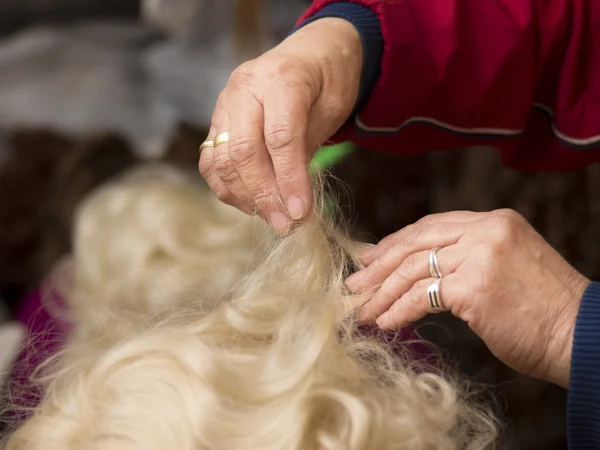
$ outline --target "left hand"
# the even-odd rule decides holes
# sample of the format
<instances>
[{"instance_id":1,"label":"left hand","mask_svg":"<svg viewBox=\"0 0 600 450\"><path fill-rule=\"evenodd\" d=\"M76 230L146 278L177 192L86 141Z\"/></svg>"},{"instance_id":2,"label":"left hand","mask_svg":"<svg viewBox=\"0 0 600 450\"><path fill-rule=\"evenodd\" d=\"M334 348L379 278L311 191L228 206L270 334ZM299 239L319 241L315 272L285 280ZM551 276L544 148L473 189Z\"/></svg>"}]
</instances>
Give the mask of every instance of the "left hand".
<instances>
[{"instance_id":1,"label":"left hand","mask_svg":"<svg viewBox=\"0 0 600 450\"><path fill-rule=\"evenodd\" d=\"M428 216L416 223L386 238L363 254L362 261L367 268L349 277L347 284L355 292L374 291L374 296L360 309L360 318L367 322L375 320L381 328L400 328L429 314L446 310L465 321L499 359L519 372L556 383L566 387L568 383L574 327L580 301L589 281L574 269L515 211L499 210L487 213L452 212ZM430 275L429 256L432 248L439 248L437 255L443 278L440 285L441 309L432 308L428 296L428 287L436 280Z\"/></svg>"}]
</instances>

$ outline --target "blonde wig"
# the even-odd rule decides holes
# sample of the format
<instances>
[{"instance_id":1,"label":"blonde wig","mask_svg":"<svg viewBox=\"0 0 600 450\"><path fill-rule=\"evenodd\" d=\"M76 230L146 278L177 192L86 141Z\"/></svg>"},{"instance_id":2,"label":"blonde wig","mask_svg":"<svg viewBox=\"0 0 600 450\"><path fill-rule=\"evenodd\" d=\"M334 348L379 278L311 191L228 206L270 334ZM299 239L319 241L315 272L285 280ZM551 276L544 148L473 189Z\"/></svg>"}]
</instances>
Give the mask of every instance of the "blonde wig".
<instances>
[{"instance_id":1,"label":"blonde wig","mask_svg":"<svg viewBox=\"0 0 600 450\"><path fill-rule=\"evenodd\" d=\"M344 279L356 266L359 246L322 214L322 193L317 189L317 209L311 218L283 239L271 235L252 219L240 219L234 212L209 200L190 179L165 171L164 176L122 181L99 191L81 210L77 227L71 302L82 332L76 332L60 363L45 379L45 397L31 418L7 440L6 450L247 450L381 450L488 449L496 438L496 424L487 412L471 403L466 389L445 374L426 370L378 339L361 334L350 312L364 301L346 291ZM238 224L231 229L232 218L237 216Z\"/></svg>"},{"instance_id":2,"label":"blonde wig","mask_svg":"<svg viewBox=\"0 0 600 450\"><path fill-rule=\"evenodd\" d=\"M55 276L70 305L74 319L78 323L76 340L88 341L90 333L114 340L135 333L135 329L148 326L148 322L159 320L198 304L197 297L201 295L203 308L211 309L249 267L259 259L259 243L268 235L267 227L260 221L246 216L235 209L221 203L214 197L198 174L189 174L164 164L150 164L138 168L93 192L77 211L74 238L74 254L66 274L72 273L73 280Z\"/></svg>"}]
</instances>

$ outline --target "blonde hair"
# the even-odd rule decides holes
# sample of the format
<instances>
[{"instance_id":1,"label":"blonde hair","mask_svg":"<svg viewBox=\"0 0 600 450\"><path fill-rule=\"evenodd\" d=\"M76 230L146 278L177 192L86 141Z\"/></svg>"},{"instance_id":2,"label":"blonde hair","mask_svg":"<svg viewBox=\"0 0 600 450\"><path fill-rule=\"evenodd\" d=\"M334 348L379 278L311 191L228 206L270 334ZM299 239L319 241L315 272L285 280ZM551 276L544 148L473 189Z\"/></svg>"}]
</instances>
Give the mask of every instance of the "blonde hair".
<instances>
[{"instance_id":1,"label":"blonde hair","mask_svg":"<svg viewBox=\"0 0 600 450\"><path fill-rule=\"evenodd\" d=\"M240 263L236 254L256 254L256 241L243 234L257 225L253 219L239 219L236 232L210 228L219 222L218 206L200 217L189 208L201 208L207 200L192 201L195 184L175 176L173 185L163 179L145 185L156 190L153 195L124 181L103 189L83 207L77 228L73 303L79 311L99 308L106 313L79 315L83 328L96 321L96 333L76 334L55 372L45 379L46 396L32 417L8 440L6 450L103 450L209 450L302 450L481 449L490 447L496 438L496 424L487 412L471 403L463 386L440 373L424 372L405 354L396 353L382 341L360 333L348 312L364 300L348 293L343 280L354 267L359 246L322 214L322 194L317 188L317 209L311 219L283 238L261 233L258 248L264 249L255 268ZM177 286L154 290L164 271L177 273ZM118 339L108 338L123 320L125 324ZM124 288L120 295L110 278L115 277ZM192 258L199 260L188 268L204 266L203 270L184 269ZM145 265L154 254L161 263ZM110 210L109 227L101 226Z\"/></svg>"},{"instance_id":2,"label":"blonde hair","mask_svg":"<svg viewBox=\"0 0 600 450\"><path fill-rule=\"evenodd\" d=\"M202 306L209 309L222 300L223 296L247 269L251 268L259 259L258 245L268 234L267 228L261 221L247 217L235 209L219 202L210 192L198 174L191 175L164 164L151 164L136 169L93 193L78 210L74 240L74 253L71 264L75 283L62 287L78 324L78 332L106 334L109 328L111 337L134 334L133 328L146 327L149 320L161 320L196 303L199 295L202 299ZM117 332L119 327L124 327L122 334Z\"/></svg>"}]
</instances>

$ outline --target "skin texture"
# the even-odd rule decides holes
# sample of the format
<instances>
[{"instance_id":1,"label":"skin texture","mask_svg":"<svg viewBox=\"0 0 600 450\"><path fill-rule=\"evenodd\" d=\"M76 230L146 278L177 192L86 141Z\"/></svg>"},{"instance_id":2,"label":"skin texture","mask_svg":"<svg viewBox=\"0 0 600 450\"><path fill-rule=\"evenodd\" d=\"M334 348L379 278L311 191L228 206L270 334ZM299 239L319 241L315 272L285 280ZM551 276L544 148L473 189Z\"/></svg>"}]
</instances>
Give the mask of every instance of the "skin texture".
<instances>
[{"instance_id":1,"label":"skin texture","mask_svg":"<svg viewBox=\"0 0 600 450\"><path fill-rule=\"evenodd\" d=\"M382 328L399 328L439 310L431 310L426 289L434 281L429 272L429 253L433 247L441 247L437 254L443 277L440 290L443 308L465 321L499 359L517 371L567 387L575 322L580 300L590 281L574 269L517 213L509 209L483 213L460 211L427 216L418 222L393 234L362 254L365 269L352 275L346 282L354 292L373 291L373 297L361 308L360 317L365 322L376 322Z\"/></svg>"},{"instance_id":2,"label":"skin texture","mask_svg":"<svg viewBox=\"0 0 600 450\"><path fill-rule=\"evenodd\" d=\"M350 23L338 18L326 18L307 25L270 51L236 69L219 98L213 114L209 139L225 131L229 131L229 142L200 152L199 170L219 199L247 213L261 215L278 233L284 233L290 229L294 222L305 217L312 205L312 189L307 165L320 145L338 130L350 115L357 99L362 65L362 48L359 34Z\"/></svg>"},{"instance_id":3,"label":"skin texture","mask_svg":"<svg viewBox=\"0 0 600 450\"><path fill-rule=\"evenodd\" d=\"M349 278L347 285L356 292L374 292L370 301L360 309L364 322L376 322L383 328L400 328L432 312L426 290L433 280L429 275L428 254L433 247L442 247L438 254L444 276L441 285L441 295L445 309L465 321L499 359L519 372L553 382L564 387L568 385L574 326L580 299L589 281L575 270L537 234L523 218L513 211L503 210L486 213L456 212L430 216L388 237L363 255L364 270ZM307 166L318 147L348 119L358 95L362 58L360 37L354 27L342 19L319 19L295 33L277 47L234 71L225 90L221 93L213 115L209 138L229 131L229 143L201 151L199 169L220 200L248 213L261 215L278 233L284 234L311 209L312 195Z\"/></svg>"}]
</instances>

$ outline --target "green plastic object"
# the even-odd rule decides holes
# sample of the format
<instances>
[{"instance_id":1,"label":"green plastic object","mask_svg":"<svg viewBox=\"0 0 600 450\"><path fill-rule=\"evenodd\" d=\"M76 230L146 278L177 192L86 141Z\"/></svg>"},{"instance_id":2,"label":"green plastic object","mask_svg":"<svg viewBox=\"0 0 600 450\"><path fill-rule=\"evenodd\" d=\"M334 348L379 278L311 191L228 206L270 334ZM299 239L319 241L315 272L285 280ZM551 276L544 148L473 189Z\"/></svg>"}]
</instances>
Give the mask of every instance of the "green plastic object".
<instances>
[{"instance_id":1,"label":"green plastic object","mask_svg":"<svg viewBox=\"0 0 600 450\"><path fill-rule=\"evenodd\" d=\"M311 174L319 173L324 171L339 163L348 155L353 151L354 147L350 142L322 148L315 154L310 164L310 170Z\"/></svg>"},{"instance_id":2,"label":"green plastic object","mask_svg":"<svg viewBox=\"0 0 600 450\"><path fill-rule=\"evenodd\" d=\"M339 163L355 149L352 143L344 143L336 145L321 148L314 156L310 164L309 170L312 175L325 171ZM325 199L325 209L326 213L331 215L333 213L335 206L335 200L328 196Z\"/></svg>"}]
</instances>

